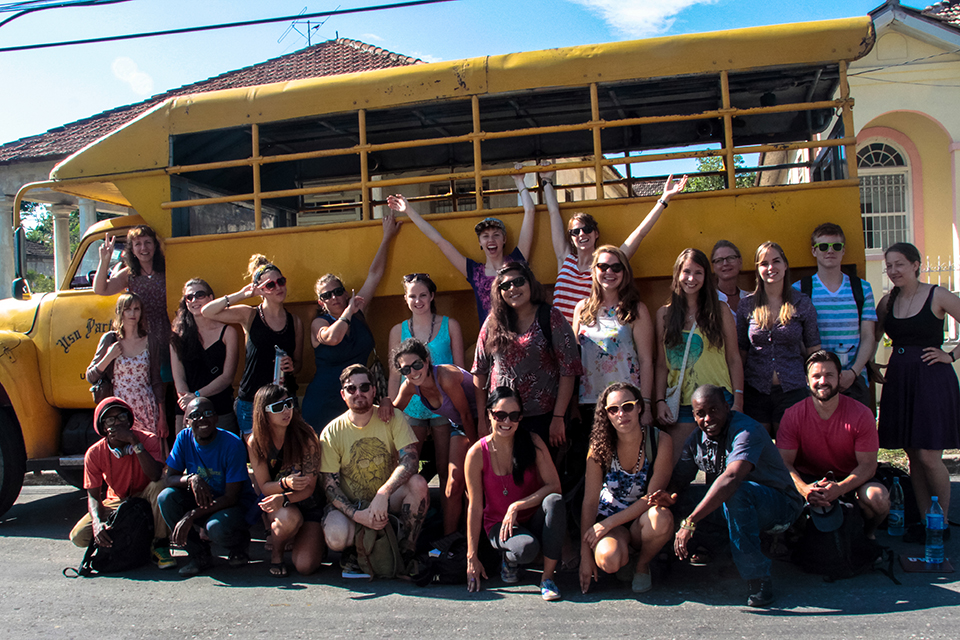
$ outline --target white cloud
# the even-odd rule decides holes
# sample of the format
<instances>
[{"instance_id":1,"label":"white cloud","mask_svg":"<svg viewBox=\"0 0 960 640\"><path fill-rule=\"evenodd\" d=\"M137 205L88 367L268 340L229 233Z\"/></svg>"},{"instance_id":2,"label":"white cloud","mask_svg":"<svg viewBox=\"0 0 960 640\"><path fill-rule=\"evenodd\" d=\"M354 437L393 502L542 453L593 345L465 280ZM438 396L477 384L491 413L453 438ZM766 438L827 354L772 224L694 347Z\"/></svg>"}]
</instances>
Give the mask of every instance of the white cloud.
<instances>
[{"instance_id":1,"label":"white cloud","mask_svg":"<svg viewBox=\"0 0 960 640\"><path fill-rule=\"evenodd\" d=\"M644 38L662 34L669 30L675 21L675 16L687 8L700 4L710 4L719 0L567 0L585 7L602 18L611 28L627 38Z\"/></svg>"},{"instance_id":2,"label":"white cloud","mask_svg":"<svg viewBox=\"0 0 960 640\"><path fill-rule=\"evenodd\" d=\"M149 74L139 70L137 65L130 57L118 57L113 62L111 66L114 76L120 80L128 84L135 94L142 96L148 96L152 94L153 88L153 80Z\"/></svg>"},{"instance_id":3,"label":"white cloud","mask_svg":"<svg viewBox=\"0 0 960 640\"><path fill-rule=\"evenodd\" d=\"M418 52L415 52L408 54L405 54L411 57L419 59L426 63L433 63L443 61L443 58L438 57L433 55L420 53Z\"/></svg>"},{"instance_id":4,"label":"white cloud","mask_svg":"<svg viewBox=\"0 0 960 640\"><path fill-rule=\"evenodd\" d=\"M376 34L371 33L361 34L360 38L364 41L385 42L384 38L381 37Z\"/></svg>"}]
</instances>

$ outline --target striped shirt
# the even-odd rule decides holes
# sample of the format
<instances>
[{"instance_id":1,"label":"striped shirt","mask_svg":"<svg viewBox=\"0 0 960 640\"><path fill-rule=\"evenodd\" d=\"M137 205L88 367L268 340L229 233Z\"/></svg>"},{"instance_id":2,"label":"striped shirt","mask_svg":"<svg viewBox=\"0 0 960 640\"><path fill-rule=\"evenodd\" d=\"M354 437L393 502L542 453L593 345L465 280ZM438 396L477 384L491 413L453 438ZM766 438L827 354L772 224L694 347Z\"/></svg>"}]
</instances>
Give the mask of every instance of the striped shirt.
<instances>
[{"instance_id":1,"label":"striped shirt","mask_svg":"<svg viewBox=\"0 0 960 640\"><path fill-rule=\"evenodd\" d=\"M837 354L844 369L850 368L856 359L860 338L860 321L876 321L877 317L872 289L868 282L862 281L864 300L862 317L858 317L857 306L850 283L850 278L844 273L842 284L836 292L831 292L821 281L818 274L812 277L811 298L817 313L822 348ZM793 284L795 290L800 291L800 281Z\"/></svg>"},{"instance_id":2,"label":"striped shirt","mask_svg":"<svg viewBox=\"0 0 960 640\"><path fill-rule=\"evenodd\" d=\"M579 301L588 297L591 290L591 270L582 271L578 270L578 262L576 254L570 252L566 257L559 271L554 289L553 306L558 309L572 326L574 317L574 309Z\"/></svg>"}]
</instances>

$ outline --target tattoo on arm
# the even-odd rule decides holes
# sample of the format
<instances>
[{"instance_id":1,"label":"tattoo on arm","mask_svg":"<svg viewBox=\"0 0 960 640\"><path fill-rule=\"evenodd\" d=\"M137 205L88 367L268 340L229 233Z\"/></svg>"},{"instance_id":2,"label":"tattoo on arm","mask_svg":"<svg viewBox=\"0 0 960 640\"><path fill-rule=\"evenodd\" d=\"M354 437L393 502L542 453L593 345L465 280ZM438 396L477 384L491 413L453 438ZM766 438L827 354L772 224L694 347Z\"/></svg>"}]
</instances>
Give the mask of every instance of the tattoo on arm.
<instances>
[{"instance_id":1,"label":"tattoo on arm","mask_svg":"<svg viewBox=\"0 0 960 640\"><path fill-rule=\"evenodd\" d=\"M412 444L400 450L398 466L384 485L383 488L391 495L408 481L413 475L419 471L419 460L415 444Z\"/></svg>"},{"instance_id":2,"label":"tattoo on arm","mask_svg":"<svg viewBox=\"0 0 960 640\"><path fill-rule=\"evenodd\" d=\"M322 473L325 494L328 502L347 516L352 519L356 511L356 505L351 503L340 487L339 482L339 475L336 473Z\"/></svg>"}]
</instances>

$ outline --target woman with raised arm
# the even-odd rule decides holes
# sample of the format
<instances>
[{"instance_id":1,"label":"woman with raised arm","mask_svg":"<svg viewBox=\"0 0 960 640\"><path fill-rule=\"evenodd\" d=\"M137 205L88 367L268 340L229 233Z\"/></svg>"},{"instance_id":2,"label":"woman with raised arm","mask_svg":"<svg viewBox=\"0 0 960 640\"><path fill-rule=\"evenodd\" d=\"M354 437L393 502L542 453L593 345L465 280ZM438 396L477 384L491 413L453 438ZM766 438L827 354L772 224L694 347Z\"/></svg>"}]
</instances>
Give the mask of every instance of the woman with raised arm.
<instances>
[{"instance_id":1,"label":"woman with raised arm","mask_svg":"<svg viewBox=\"0 0 960 640\"><path fill-rule=\"evenodd\" d=\"M476 421L476 395L472 375L455 364L433 364L431 351L417 338L407 338L391 351L392 368L405 377L391 403L395 407L404 411L413 400L417 400L429 411L441 417L448 424L446 440L434 430L434 440L438 450L437 462L441 483L441 506L443 513L445 535L455 532L459 527L464 489L464 461L468 447L477 440ZM442 455L439 451L442 445L445 451Z\"/></svg>"},{"instance_id":2,"label":"woman with raised arm","mask_svg":"<svg viewBox=\"0 0 960 640\"><path fill-rule=\"evenodd\" d=\"M528 189L524 184L522 175L514 175L514 180L517 185L524 211L520 234L515 248L505 256L506 227L499 218L487 217L476 224L475 229L486 262L480 263L466 257L421 216L414 206L402 195L388 196L387 203L390 208L406 215L433 242L438 246L445 257L467 280L474 291L479 321L482 325L490 309L490 299L491 285L498 271L506 262L525 262L530 253L535 225L534 216L535 207ZM523 166L517 163L516 168Z\"/></svg>"},{"instance_id":3,"label":"woman with raised arm","mask_svg":"<svg viewBox=\"0 0 960 640\"><path fill-rule=\"evenodd\" d=\"M596 413L591 432L582 508L580 582L582 592L587 594L591 581L598 580L598 568L611 575L627 568L632 578L632 590L638 594L652 589L650 562L673 536L673 519L670 509L675 499L665 493L673 470L672 451L673 447L670 435L641 424L642 415L646 412L640 390L633 385L621 382L612 384L602 391L596 405ZM631 551L637 554L634 566L629 568Z\"/></svg>"},{"instance_id":4,"label":"woman with raised arm","mask_svg":"<svg viewBox=\"0 0 960 640\"><path fill-rule=\"evenodd\" d=\"M642 399L646 409L641 413L644 426L652 425L653 413L651 401L654 386L653 341L654 333L653 322L636 286L629 260L622 250L612 245L605 245L595 250L591 272L591 291L588 297L578 302L574 312L573 329L581 349L581 357L584 373L580 380L579 399L581 422L585 429L584 438L588 437L598 396L613 382L627 382L643 391Z\"/></svg>"},{"instance_id":5,"label":"woman with raised arm","mask_svg":"<svg viewBox=\"0 0 960 640\"><path fill-rule=\"evenodd\" d=\"M328 273L318 279L315 285L319 308L310 328L310 340L314 350L316 371L304 395L303 418L319 434L327 424L345 412L347 408L340 394L339 376L347 366L354 364L367 365L375 346L373 335L366 322L364 311L375 293L384 273L389 245L400 226L391 212L382 218L382 240L370 265L366 279L360 289L348 291L339 276ZM386 421L392 416L392 407L386 402L380 402L380 417Z\"/></svg>"},{"instance_id":6,"label":"woman with raised arm","mask_svg":"<svg viewBox=\"0 0 960 640\"><path fill-rule=\"evenodd\" d=\"M205 318L227 324L240 324L246 336L245 363L235 407L236 417L241 435L249 434L253 427L253 400L258 389L274 381L275 360L280 357L280 369L283 373L283 385L291 398L296 398L297 384L295 377L301 366L303 336L301 320L283 307L287 294L287 280L278 267L261 254L253 254L248 265L248 273L251 281L239 291L208 302L200 311ZM260 297L262 302L258 306L241 305L237 303L253 297Z\"/></svg>"},{"instance_id":7,"label":"woman with raised arm","mask_svg":"<svg viewBox=\"0 0 960 640\"><path fill-rule=\"evenodd\" d=\"M203 306L215 297L212 289L207 282L198 277L186 282L173 324L170 342L170 356L173 379L177 394L176 432L183 428L183 413L190 401L196 397L205 397L211 400L218 415L217 427L240 435L233 407L233 383L238 362L237 334L234 327L203 317L201 311Z\"/></svg>"},{"instance_id":8,"label":"woman with raised arm","mask_svg":"<svg viewBox=\"0 0 960 640\"><path fill-rule=\"evenodd\" d=\"M105 378L113 384L113 395L127 403L133 411L135 425L142 430L158 435L163 442L168 432L163 405L163 386L160 374L160 358L162 350L155 337L149 334L140 298L135 293L124 293L117 298L116 311L111 330L103 335L93 359L86 372L86 380L94 385Z\"/></svg>"},{"instance_id":9,"label":"woman with raised arm","mask_svg":"<svg viewBox=\"0 0 960 640\"><path fill-rule=\"evenodd\" d=\"M744 374L744 413L761 423L774 438L785 409L808 396L805 373L805 358L821 348L816 311L809 297L790 286L789 264L781 247L775 242L765 242L758 247L756 254L756 290L739 301L737 316L737 334Z\"/></svg>"},{"instance_id":10,"label":"woman with raised arm","mask_svg":"<svg viewBox=\"0 0 960 640\"><path fill-rule=\"evenodd\" d=\"M691 404L692 393L701 385L710 384L723 388L729 404L737 411L743 411L743 369L738 346L735 318L718 299L710 274L710 264L701 250L689 248L680 253L674 265L670 304L661 307L657 314L657 340L658 350L656 383L657 415L659 424L668 429L673 439L673 463L678 460L687 439L696 429ZM685 352L687 356L680 392L679 415L673 415L665 400L667 388L676 386L680 381Z\"/></svg>"},{"instance_id":11,"label":"woman with raised arm","mask_svg":"<svg viewBox=\"0 0 960 640\"><path fill-rule=\"evenodd\" d=\"M716 279L717 298L727 305L735 317L740 299L749 293L739 288L739 278L742 267L742 260L741 253L737 246L728 240L721 239L716 242L712 250L711 261Z\"/></svg>"},{"instance_id":12,"label":"woman with raised arm","mask_svg":"<svg viewBox=\"0 0 960 640\"><path fill-rule=\"evenodd\" d=\"M912 484L920 513L925 514L930 507L932 496L937 496L945 514L949 513L951 486L949 473L942 459L943 449L960 448L960 388L953 364L960 355L960 349L943 350L944 318L948 315L960 322L960 298L943 287L924 283L919 280L921 256L914 244L896 243L885 251L886 273L895 288L878 303L877 340L886 333L893 343L879 407L879 435L881 448L904 449L909 459ZM923 542L924 528L922 524L910 526L904 537L904 541ZM944 538L949 538L950 527L944 531Z\"/></svg>"},{"instance_id":13,"label":"woman with raised arm","mask_svg":"<svg viewBox=\"0 0 960 640\"><path fill-rule=\"evenodd\" d=\"M565 417L573 392L575 376L583 373L573 331L558 310L546 303L543 289L526 263L510 262L500 269L494 282L490 313L481 329L477 342L473 371L478 407L486 405L487 390L504 385L516 389L523 403L523 427L538 435L554 449L566 442ZM480 419L479 433L484 436L489 432L483 415Z\"/></svg>"},{"instance_id":14,"label":"woman with raised arm","mask_svg":"<svg viewBox=\"0 0 960 640\"><path fill-rule=\"evenodd\" d=\"M486 536L493 548L502 554L501 581L514 585L520 581L520 566L532 562L543 549L543 571L540 588L542 598L547 601L559 600L561 595L553 579L561 553L566 520L559 478L548 450L540 437L519 426L522 413L520 397L509 387L497 387L490 393L485 410L493 430L470 448L466 462L467 486L469 499L467 568L468 592L480 591L481 578L488 578L479 558L480 536Z\"/></svg>"},{"instance_id":15,"label":"woman with raised arm","mask_svg":"<svg viewBox=\"0 0 960 640\"><path fill-rule=\"evenodd\" d=\"M295 568L302 575L309 575L319 568L323 556L324 540L321 525L324 508L315 495L320 463L320 443L314 431L302 418L294 406L294 401L283 387L270 384L259 389L255 395L253 413L253 431L246 439L248 454L261 499L259 504L268 521L272 544L269 574L277 578L287 578L288 568L284 561L286 544L292 541L292 560Z\"/></svg>"},{"instance_id":16,"label":"woman with raised arm","mask_svg":"<svg viewBox=\"0 0 960 640\"><path fill-rule=\"evenodd\" d=\"M556 171L551 169L540 172L544 198L550 217L551 235L558 266L558 273L553 295L553 303L570 323L574 323L574 311L578 302L590 295L591 288L592 266L599 239L599 230L596 221L590 214L581 212L574 213L565 227L563 222L556 193L555 179ZM663 194L651 210L619 248L629 260L635 255L642 241L652 229L673 197L684 189L688 178L685 174L676 184L671 174L665 183Z\"/></svg>"},{"instance_id":17,"label":"woman with raised arm","mask_svg":"<svg viewBox=\"0 0 960 640\"><path fill-rule=\"evenodd\" d=\"M99 248L99 265L95 276L93 288L98 295L111 296L126 290L139 295L148 331L155 339L160 350L161 378L166 381L171 380L168 347L170 339L171 325L166 306L165 269L165 258L157 236L153 229L145 225L138 225L128 230L122 260L122 265L110 272L110 262L115 246L116 237L109 234Z\"/></svg>"}]
</instances>

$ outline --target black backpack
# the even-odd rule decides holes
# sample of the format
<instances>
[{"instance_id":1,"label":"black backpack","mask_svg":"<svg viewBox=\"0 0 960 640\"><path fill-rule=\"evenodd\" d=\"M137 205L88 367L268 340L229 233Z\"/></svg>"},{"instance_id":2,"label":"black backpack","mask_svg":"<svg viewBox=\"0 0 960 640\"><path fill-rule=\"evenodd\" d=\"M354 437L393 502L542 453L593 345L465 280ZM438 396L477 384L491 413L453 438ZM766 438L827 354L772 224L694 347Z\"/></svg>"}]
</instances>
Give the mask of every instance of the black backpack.
<instances>
[{"instance_id":1,"label":"black backpack","mask_svg":"<svg viewBox=\"0 0 960 640\"><path fill-rule=\"evenodd\" d=\"M792 560L806 572L822 575L827 582L850 578L875 568L885 574L896 584L901 584L893 575L894 554L889 548L867 538L864 532L864 523L859 507L841 502L839 506L843 512L843 522L835 531L823 532L816 528L809 513L809 508L805 508L798 523L802 534L793 551ZM877 566L882 559L887 568Z\"/></svg>"},{"instance_id":2,"label":"black backpack","mask_svg":"<svg viewBox=\"0 0 960 640\"><path fill-rule=\"evenodd\" d=\"M433 546L439 554L432 552L421 555L419 559L420 572L416 578L416 584L422 587L434 584L466 584L467 552L467 539L461 532L455 532L436 541Z\"/></svg>"},{"instance_id":3,"label":"black backpack","mask_svg":"<svg viewBox=\"0 0 960 640\"><path fill-rule=\"evenodd\" d=\"M150 503L142 498L133 497L124 500L108 519L107 526L113 543L111 547L101 547L96 545L96 539L92 540L86 551L79 568L68 567L63 570L63 575L67 577L91 576L101 574L119 572L139 567L149 562L154 535L154 520ZM67 573L71 571L77 574L72 576Z\"/></svg>"}]
</instances>

